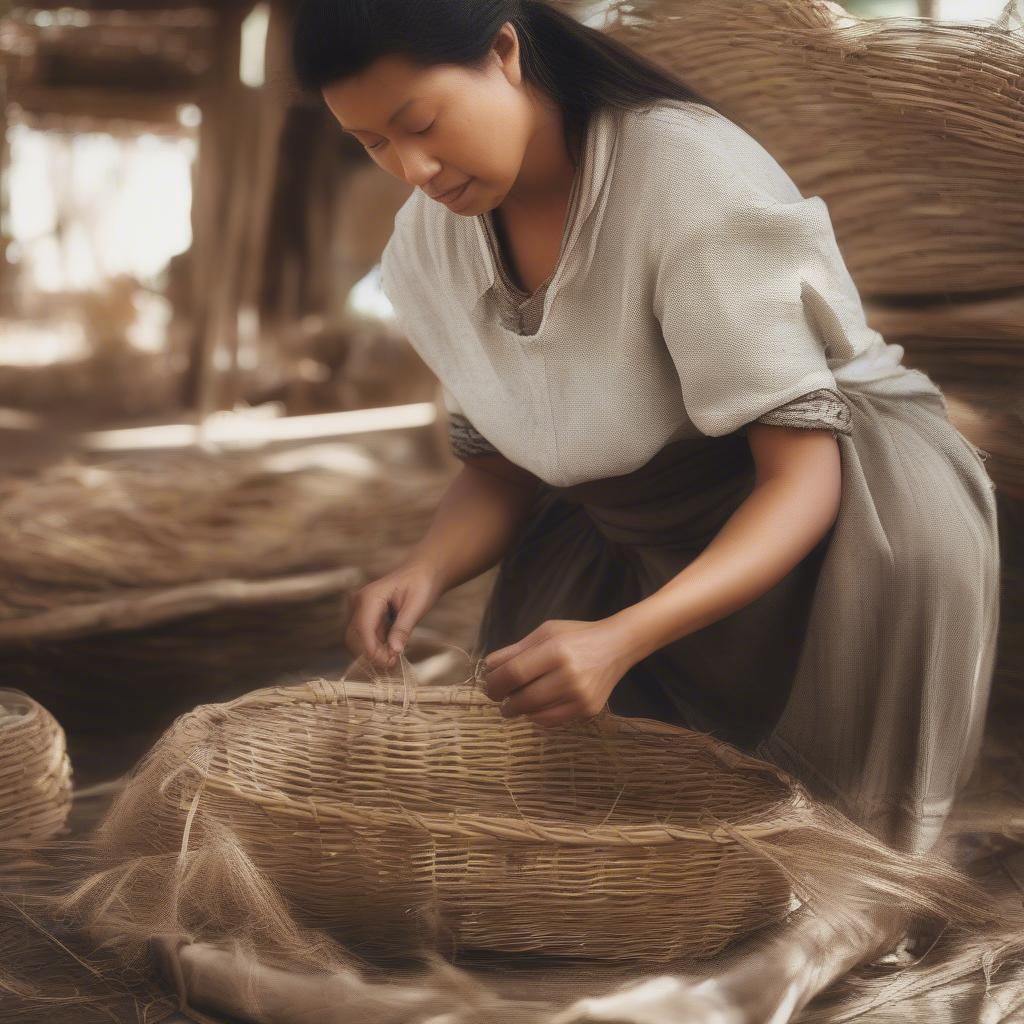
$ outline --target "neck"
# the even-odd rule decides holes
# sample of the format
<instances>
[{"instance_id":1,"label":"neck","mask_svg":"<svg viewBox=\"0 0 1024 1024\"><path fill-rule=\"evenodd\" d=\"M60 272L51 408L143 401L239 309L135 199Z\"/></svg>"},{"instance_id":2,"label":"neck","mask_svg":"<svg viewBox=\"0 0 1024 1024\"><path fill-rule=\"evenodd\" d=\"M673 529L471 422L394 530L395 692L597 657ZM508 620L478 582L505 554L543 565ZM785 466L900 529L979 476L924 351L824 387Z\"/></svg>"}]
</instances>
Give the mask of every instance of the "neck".
<instances>
[{"instance_id":1,"label":"neck","mask_svg":"<svg viewBox=\"0 0 1024 1024\"><path fill-rule=\"evenodd\" d=\"M528 142L520 172L514 184L500 205L507 213L527 213L565 203L570 193L576 172L569 155L564 136L564 117L558 105L543 97L534 99L535 123Z\"/></svg>"}]
</instances>

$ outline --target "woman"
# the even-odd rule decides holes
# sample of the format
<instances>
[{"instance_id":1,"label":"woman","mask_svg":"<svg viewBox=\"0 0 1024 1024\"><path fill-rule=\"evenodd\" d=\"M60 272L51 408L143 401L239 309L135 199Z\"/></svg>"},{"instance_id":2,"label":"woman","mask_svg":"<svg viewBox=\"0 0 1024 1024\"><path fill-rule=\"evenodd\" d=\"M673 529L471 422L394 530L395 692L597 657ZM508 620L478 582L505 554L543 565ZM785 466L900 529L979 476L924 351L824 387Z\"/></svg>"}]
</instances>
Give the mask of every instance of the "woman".
<instances>
[{"instance_id":1,"label":"woman","mask_svg":"<svg viewBox=\"0 0 1024 1024\"><path fill-rule=\"evenodd\" d=\"M380 667L393 665L413 626L444 592L501 562L476 644L503 713L550 725L589 718L604 707L710 731L783 766L886 843L913 853L930 850L977 757L992 673L998 615L998 542L994 486L977 451L951 424L940 389L867 325L821 197L805 198L767 150L689 89L606 36L539 2L500 0L342 3L321 1L299 8L293 53L300 78L385 171L417 187L399 212L382 263L383 286L412 343L443 384L455 453L465 460L423 540L399 568L361 590L345 642ZM813 982L777 970L786 993L739 975L725 985L735 1006L762 999L793 1012L838 973L879 949L882 926L844 948Z\"/></svg>"}]
</instances>

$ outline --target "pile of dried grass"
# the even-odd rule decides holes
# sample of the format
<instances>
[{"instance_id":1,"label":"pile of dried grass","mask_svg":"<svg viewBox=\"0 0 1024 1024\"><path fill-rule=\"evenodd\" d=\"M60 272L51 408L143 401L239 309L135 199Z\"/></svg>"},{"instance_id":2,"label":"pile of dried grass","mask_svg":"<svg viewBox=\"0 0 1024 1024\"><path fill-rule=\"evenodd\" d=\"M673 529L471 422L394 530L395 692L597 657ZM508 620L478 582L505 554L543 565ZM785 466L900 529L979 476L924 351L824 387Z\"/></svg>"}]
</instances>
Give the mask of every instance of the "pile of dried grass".
<instances>
[{"instance_id":1,"label":"pile of dried grass","mask_svg":"<svg viewBox=\"0 0 1024 1024\"><path fill-rule=\"evenodd\" d=\"M946 314L957 297L1019 288L1024 281L1024 200L1019 171L1024 155L1024 85L1019 74L1024 52L1024 31L1013 0L1006 3L1003 16L993 25L946 24L912 17L857 19L832 0L642 0L613 0L609 33L674 72L762 142L781 163L805 195L821 195L827 202L841 251L861 294L867 298L942 297ZM1018 300L1013 321L1020 327L1022 307Z\"/></svg>"},{"instance_id":2,"label":"pile of dried grass","mask_svg":"<svg viewBox=\"0 0 1024 1024\"><path fill-rule=\"evenodd\" d=\"M109 349L93 352L83 357L36 365L0 365L0 406L40 413L60 419L86 423L128 417L155 417L169 415L180 407L180 383L163 354L143 351L126 342L116 350Z\"/></svg>"},{"instance_id":3,"label":"pile of dried grass","mask_svg":"<svg viewBox=\"0 0 1024 1024\"><path fill-rule=\"evenodd\" d=\"M109 728L128 721L136 728L169 722L168 714L251 688L287 672L315 666L317 657L345 664L344 635L350 595L365 582L390 570L423 534L448 480L437 472L407 471L398 479L383 467L369 474L312 468L278 472L259 456L220 457L191 453L119 459L98 465L68 463L0 483L0 651L5 681L39 698L67 728Z\"/></svg>"}]
</instances>

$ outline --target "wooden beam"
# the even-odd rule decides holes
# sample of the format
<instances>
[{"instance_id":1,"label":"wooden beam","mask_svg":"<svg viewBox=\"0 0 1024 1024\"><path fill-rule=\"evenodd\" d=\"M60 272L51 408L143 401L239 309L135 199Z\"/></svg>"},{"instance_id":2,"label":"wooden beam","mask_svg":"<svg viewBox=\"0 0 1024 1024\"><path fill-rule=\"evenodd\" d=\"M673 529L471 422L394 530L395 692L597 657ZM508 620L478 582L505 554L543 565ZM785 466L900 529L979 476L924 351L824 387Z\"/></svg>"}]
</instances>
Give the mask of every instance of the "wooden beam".
<instances>
[{"instance_id":1,"label":"wooden beam","mask_svg":"<svg viewBox=\"0 0 1024 1024\"><path fill-rule=\"evenodd\" d=\"M6 249L10 240L6 232L9 221L9 170L10 154L8 142L8 90L6 69L0 64L0 314L5 313L10 299L9 288L13 275L6 258Z\"/></svg>"},{"instance_id":2,"label":"wooden beam","mask_svg":"<svg viewBox=\"0 0 1024 1024\"><path fill-rule=\"evenodd\" d=\"M122 12L130 17L141 12L180 11L189 10L218 12L225 3L220 0L77 0L72 6L77 10L91 14L95 12ZM32 10L58 11L69 7L67 0L31 0L30 6Z\"/></svg>"},{"instance_id":3,"label":"wooden beam","mask_svg":"<svg viewBox=\"0 0 1024 1024\"><path fill-rule=\"evenodd\" d=\"M178 106L185 104L195 104L198 100L198 90L163 93L128 92L119 90L71 87L51 88L36 86L16 86L11 89L9 100L28 114L133 121L148 123L178 124Z\"/></svg>"}]
</instances>

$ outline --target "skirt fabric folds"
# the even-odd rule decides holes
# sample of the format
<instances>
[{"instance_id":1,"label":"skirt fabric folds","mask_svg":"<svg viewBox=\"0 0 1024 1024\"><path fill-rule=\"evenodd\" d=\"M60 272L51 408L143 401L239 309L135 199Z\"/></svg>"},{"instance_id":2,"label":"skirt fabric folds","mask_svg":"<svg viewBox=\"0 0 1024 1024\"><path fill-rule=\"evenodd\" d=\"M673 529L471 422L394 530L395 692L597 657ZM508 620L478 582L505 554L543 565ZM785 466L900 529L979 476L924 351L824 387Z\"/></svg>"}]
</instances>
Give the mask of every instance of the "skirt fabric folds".
<instances>
[{"instance_id":1,"label":"skirt fabric folds","mask_svg":"<svg viewBox=\"0 0 1024 1024\"><path fill-rule=\"evenodd\" d=\"M929 850L979 754L993 670L999 614L999 546L994 485L975 447L953 426L941 395L898 396L847 389L853 432L837 435L842 461L842 496L837 520L815 548L779 583L745 607L654 652L631 669L612 692L608 707L617 714L652 718L707 732L791 771L816 795L895 848L917 853ZM745 435L672 441L643 467L625 475L562 487L544 485L533 513L500 566L476 639L477 656L516 642L549 618L595 620L612 614L660 589L704 549L753 488L755 467Z\"/></svg>"}]
</instances>

